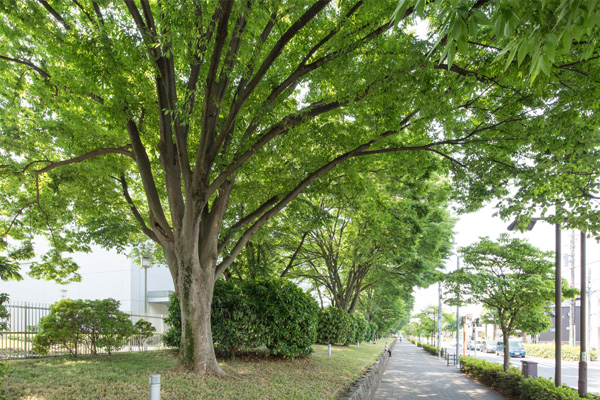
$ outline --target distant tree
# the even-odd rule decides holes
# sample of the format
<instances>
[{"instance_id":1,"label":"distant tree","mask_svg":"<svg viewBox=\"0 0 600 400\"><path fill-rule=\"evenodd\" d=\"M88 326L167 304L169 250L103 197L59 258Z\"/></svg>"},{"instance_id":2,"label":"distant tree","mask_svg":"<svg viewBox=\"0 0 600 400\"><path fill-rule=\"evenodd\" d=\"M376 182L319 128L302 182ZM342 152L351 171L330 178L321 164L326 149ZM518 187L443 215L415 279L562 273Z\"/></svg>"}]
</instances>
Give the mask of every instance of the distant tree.
<instances>
[{"instance_id":1,"label":"distant tree","mask_svg":"<svg viewBox=\"0 0 600 400\"><path fill-rule=\"evenodd\" d=\"M432 344L437 333L438 327L438 307L436 306L430 305L416 315L423 332L429 337ZM456 328L456 320L454 314L446 312L442 309L442 331L448 331L453 332Z\"/></svg>"},{"instance_id":2,"label":"distant tree","mask_svg":"<svg viewBox=\"0 0 600 400\"><path fill-rule=\"evenodd\" d=\"M504 355L504 370L508 371L510 365L509 346L509 336L524 328L531 333L538 333L548 328L550 323L549 319L543 317L534 319L528 318L533 315L543 315L544 307L554 299L554 265L551 252L543 252L524 240L511 238L506 234L502 234L496 242L484 236L479 242L460 249L465 264L462 268L447 275L445 284L446 290L445 294L450 304L481 304L488 309L497 313L499 326L502 332L505 350ZM568 288L567 282L563 280L563 297L568 298L574 296L578 290Z\"/></svg>"},{"instance_id":3,"label":"distant tree","mask_svg":"<svg viewBox=\"0 0 600 400\"><path fill-rule=\"evenodd\" d=\"M140 319L133 326L133 335L135 335L135 340L140 348L142 347L145 341L149 338L153 336L157 329L148 321Z\"/></svg>"}]
</instances>

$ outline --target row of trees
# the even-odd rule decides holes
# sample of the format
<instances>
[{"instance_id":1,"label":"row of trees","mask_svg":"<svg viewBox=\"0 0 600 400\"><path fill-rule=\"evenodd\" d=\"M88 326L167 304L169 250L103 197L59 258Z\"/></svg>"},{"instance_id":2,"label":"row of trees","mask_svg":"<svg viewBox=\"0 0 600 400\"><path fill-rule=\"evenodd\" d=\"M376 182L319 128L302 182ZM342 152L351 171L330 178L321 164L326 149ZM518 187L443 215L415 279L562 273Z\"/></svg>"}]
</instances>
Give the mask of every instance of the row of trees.
<instances>
[{"instance_id":1,"label":"row of trees","mask_svg":"<svg viewBox=\"0 0 600 400\"><path fill-rule=\"evenodd\" d=\"M266 347L266 354L289 358L311 355L313 343L347 344L371 340L378 333L377 325L373 323L369 324L360 313L351 314L339 308L331 307L320 309L313 297L288 280L281 278L258 278L253 280L237 281L216 281L215 292L218 296L212 305L211 316L211 326L214 337L214 345L216 350L226 357L233 357L237 352L253 350L260 347ZM181 340L181 315L177 297L171 294L168 317L164 321L170 326L169 330L163 337L164 344L181 350L183 344Z\"/></svg>"},{"instance_id":2,"label":"row of trees","mask_svg":"<svg viewBox=\"0 0 600 400\"><path fill-rule=\"evenodd\" d=\"M62 281L79 278L69 252L90 250L90 242L119 249L151 239L169 266L181 308L182 338L181 365L198 373L222 373L214 356L210 317L215 283L223 275L235 275L236 263L246 256L248 266L261 266L254 250L272 251L271 245L262 245L260 235L277 240L266 228L276 229L284 210L325 199L328 223L298 232L295 244L311 238L301 258L288 257L303 262L288 273L326 287L333 304L346 310L361 308L371 317L391 324L410 301L410 286L429 278L445 240L433 239L446 218L432 211L442 203L420 194L432 185L447 186L446 198L468 212L488 200L508 195L511 183L518 192L500 203L502 216L519 216L524 222L539 210L543 218L598 233L598 116L597 7L586 7L586 1L549 0L541 2L470 0L429 2L424 0L344 1L323 0L244 2L61 1L27 2L8 0L0 4L0 105L0 192L0 250L10 251L6 237L15 238L19 257L31 259L33 235L45 235L52 248L30 267L32 275ZM379 186L397 182L389 203L402 211L400 233L368 211L342 210L340 197L331 203L327 193L346 179L345 200L361 193L367 176L380 176ZM429 20L431 36L419 40L411 31L416 17ZM320 248L343 237L357 243L344 252ZM362 228L367 219L391 230L387 237ZM386 281L392 276L406 283L398 296L388 297L398 285ZM330 268L343 258L346 273L336 275ZM398 234L400 248L388 252L391 237ZM529 68L531 79L524 79L523 68ZM376 212L380 203L366 199ZM354 215L354 228L345 222Z\"/></svg>"}]
</instances>

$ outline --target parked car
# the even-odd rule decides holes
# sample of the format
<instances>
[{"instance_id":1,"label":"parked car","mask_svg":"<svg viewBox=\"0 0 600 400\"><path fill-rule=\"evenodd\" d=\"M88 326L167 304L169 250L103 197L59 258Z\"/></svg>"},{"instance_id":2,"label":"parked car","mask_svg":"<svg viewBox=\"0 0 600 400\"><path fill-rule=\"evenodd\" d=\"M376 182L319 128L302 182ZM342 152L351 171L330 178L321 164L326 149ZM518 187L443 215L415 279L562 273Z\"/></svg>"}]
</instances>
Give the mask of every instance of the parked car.
<instances>
[{"instance_id":1,"label":"parked car","mask_svg":"<svg viewBox=\"0 0 600 400\"><path fill-rule=\"evenodd\" d=\"M490 353L494 353L496 350L496 341L488 340L486 341L484 341L482 345L482 352Z\"/></svg>"},{"instance_id":2,"label":"parked car","mask_svg":"<svg viewBox=\"0 0 600 400\"><path fill-rule=\"evenodd\" d=\"M526 356L526 352L524 347L520 341L510 340L509 343L509 355L512 357L520 357L524 358ZM496 355L504 355L504 345L503 341L498 341L496 345Z\"/></svg>"},{"instance_id":3,"label":"parked car","mask_svg":"<svg viewBox=\"0 0 600 400\"><path fill-rule=\"evenodd\" d=\"M467 349L471 350L475 349L475 341L469 340L471 341L468 341L467 345Z\"/></svg>"},{"instance_id":4,"label":"parked car","mask_svg":"<svg viewBox=\"0 0 600 400\"><path fill-rule=\"evenodd\" d=\"M482 349L484 345L484 341L480 340L478 340L476 344L476 350L481 351L482 351Z\"/></svg>"}]
</instances>

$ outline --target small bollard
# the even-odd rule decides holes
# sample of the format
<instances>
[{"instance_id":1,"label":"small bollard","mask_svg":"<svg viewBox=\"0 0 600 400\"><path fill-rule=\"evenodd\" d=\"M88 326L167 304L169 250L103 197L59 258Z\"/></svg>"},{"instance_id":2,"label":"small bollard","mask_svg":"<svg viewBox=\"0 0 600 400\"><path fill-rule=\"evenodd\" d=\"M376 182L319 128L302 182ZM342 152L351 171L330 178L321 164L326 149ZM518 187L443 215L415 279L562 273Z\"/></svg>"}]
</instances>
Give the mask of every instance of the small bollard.
<instances>
[{"instance_id":1,"label":"small bollard","mask_svg":"<svg viewBox=\"0 0 600 400\"><path fill-rule=\"evenodd\" d=\"M150 375L149 384L149 400L160 400L160 375Z\"/></svg>"},{"instance_id":2,"label":"small bollard","mask_svg":"<svg viewBox=\"0 0 600 400\"><path fill-rule=\"evenodd\" d=\"M331 356L331 344L328 344L328 355Z\"/></svg>"}]
</instances>

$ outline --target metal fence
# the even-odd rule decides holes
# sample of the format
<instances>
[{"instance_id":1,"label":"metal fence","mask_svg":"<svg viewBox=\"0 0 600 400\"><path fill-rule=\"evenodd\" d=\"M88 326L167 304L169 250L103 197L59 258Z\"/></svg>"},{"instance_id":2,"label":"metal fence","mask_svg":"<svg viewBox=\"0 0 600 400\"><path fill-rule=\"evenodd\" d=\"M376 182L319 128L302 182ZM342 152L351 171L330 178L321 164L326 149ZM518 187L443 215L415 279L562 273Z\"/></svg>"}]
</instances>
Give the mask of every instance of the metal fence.
<instances>
[{"instance_id":1,"label":"metal fence","mask_svg":"<svg viewBox=\"0 0 600 400\"><path fill-rule=\"evenodd\" d=\"M26 303L9 303L5 305L10 315L7 321L7 331L0 331L0 359L9 359L43 357L33 351L33 340L37 334L40 320L50 313L49 305ZM157 329L153 336L145 339L137 335L132 336L124 340L122 348L118 351L156 350L165 348L160 338L165 331L165 325L163 321L166 315L128 313L134 325L141 318L151 323ZM70 351L66 347L59 345L55 345L50 349L49 353L42 356L58 356L69 355ZM90 354L91 350L86 342L82 341L77 350L77 354ZM106 353L105 349L98 349L97 353Z\"/></svg>"}]
</instances>

